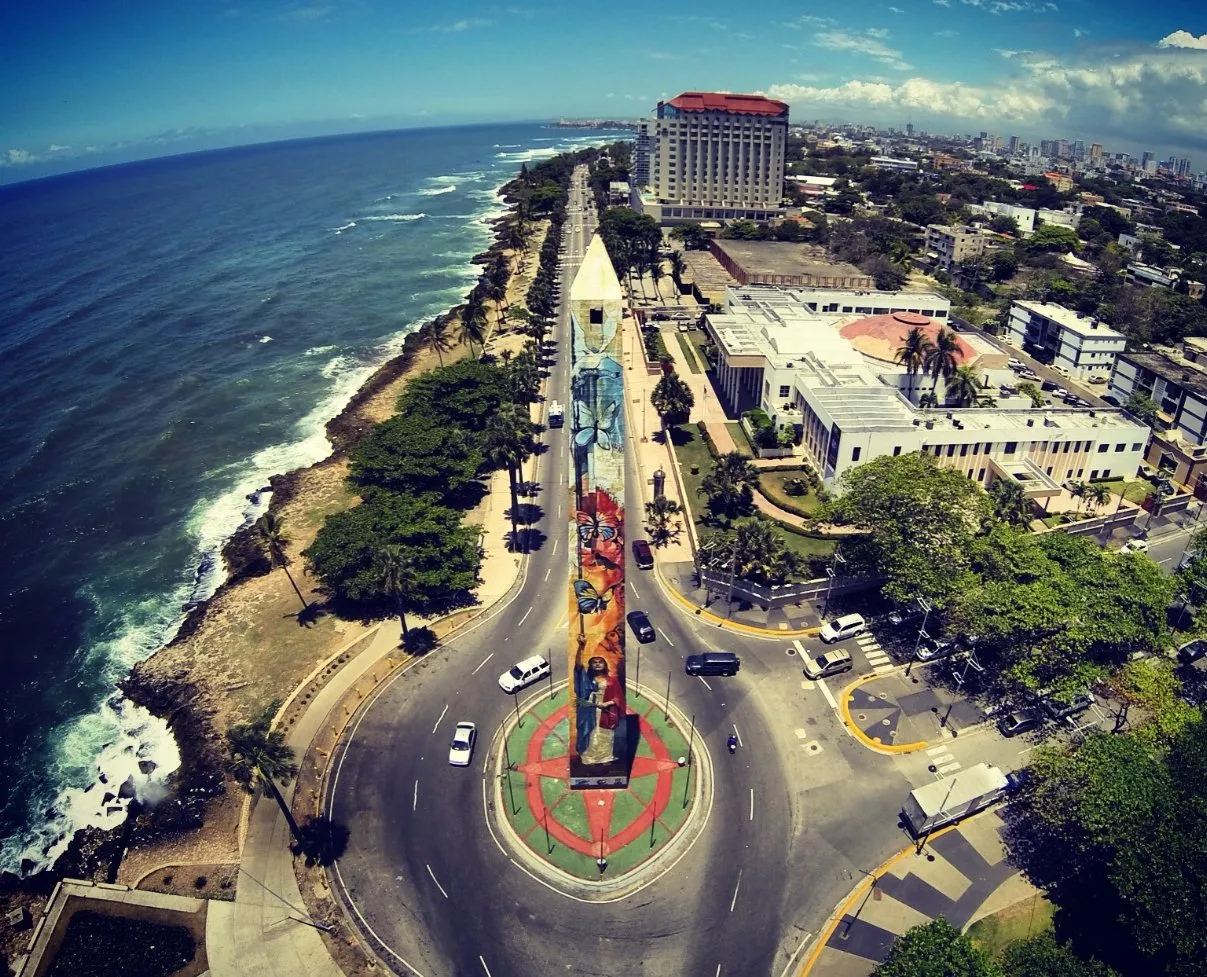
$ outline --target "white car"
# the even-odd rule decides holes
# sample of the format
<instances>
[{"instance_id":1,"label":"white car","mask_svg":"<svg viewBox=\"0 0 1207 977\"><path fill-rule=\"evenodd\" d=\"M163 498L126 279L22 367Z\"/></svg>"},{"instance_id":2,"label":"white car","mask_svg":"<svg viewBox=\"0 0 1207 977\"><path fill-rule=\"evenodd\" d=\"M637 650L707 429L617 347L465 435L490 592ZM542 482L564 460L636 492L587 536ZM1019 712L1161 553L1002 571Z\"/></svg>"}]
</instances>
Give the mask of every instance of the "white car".
<instances>
[{"instance_id":1,"label":"white car","mask_svg":"<svg viewBox=\"0 0 1207 977\"><path fill-rule=\"evenodd\" d=\"M541 656L537 655L520 661L510 669L499 677L498 684L504 692L514 693L548 676L551 670L548 661Z\"/></svg>"},{"instance_id":2,"label":"white car","mask_svg":"<svg viewBox=\"0 0 1207 977\"><path fill-rule=\"evenodd\" d=\"M802 655L803 670L806 677L815 681L828 676L852 670L853 662L850 653L842 649L836 649L824 652L815 659L807 654Z\"/></svg>"},{"instance_id":3,"label":"white car","mask_svg":"<svg viewBox=\"0 0 1207 977\"><path fill-rule=\"evenodd\" d=\"M476 739L476 725L471 722L459 722L454 729L453 737L449 752L449 764L458 767L468 767L471 762Z\"/></svg>"},{"instance_id":4,"label":"white car","mask_svg":"<svg viewBox=\"0 0 1207 977\"><path fill-rule=\"evenodd\" d=\"M826 623L821 630L819 636L824 643L832 643L850 638L862 633L867 630L867 624L862 616L858 614L849 614Z\"/></svg>"},{"instance_id":5,"label":"white car","mask_svg":"<svg viewBox=\"0 0 1207 977\"><path fill-rule=\"evenodd\" d=\"M1149 544L1146 540L1138 539L1130 539L1121 547L1120 552L1125 553L1147 553L1149 549Z\"/></svg>"},{"instance_id":6,"label":"white car","mask_svg":"<svg viewBox=\"0 0 1207 977\"><path fill-rule=\"evenodd\" d=\"M1020 371L1026 368L1025 366L1021 361L1016 358L1010 358L1007 365L1011 370Z\"/></svg>"}]
</instances>

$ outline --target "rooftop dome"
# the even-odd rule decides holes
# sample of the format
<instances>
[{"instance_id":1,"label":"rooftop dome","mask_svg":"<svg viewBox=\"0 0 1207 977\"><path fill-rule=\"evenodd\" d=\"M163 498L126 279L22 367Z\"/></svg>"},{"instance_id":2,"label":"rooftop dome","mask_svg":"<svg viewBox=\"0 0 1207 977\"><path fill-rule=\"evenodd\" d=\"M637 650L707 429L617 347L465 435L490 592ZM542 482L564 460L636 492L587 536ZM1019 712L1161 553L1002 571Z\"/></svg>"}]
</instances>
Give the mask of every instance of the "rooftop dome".
<instances>
[{"instance_id":1,"label":"rooftop dome","mask_svg":"<svg viewBox=\"0 0 1207 977\"><path fill-rule=\"evenodd\" d=\"M839 332L862 354L873 359L892 364L897 364L897 352L904 344L909 331L917 326L933 343L940 331L946 327L918 313L900 311L894 313L877 315L856 320L842 327ZM956 355L957 365L968 365L976 359L977 353L970 344L955 334L959 349Z\"/></svg>"}]
</instances>

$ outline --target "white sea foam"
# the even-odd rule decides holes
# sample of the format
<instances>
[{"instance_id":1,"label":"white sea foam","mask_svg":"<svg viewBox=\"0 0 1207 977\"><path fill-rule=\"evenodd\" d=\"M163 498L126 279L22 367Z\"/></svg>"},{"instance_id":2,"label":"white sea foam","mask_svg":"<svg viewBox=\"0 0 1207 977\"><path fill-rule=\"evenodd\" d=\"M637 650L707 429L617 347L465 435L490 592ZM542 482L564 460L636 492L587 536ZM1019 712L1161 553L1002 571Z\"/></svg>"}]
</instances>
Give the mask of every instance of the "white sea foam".
<instances>
[{"instance_id":1,"label":"white sea foam","mask_svg":"<svg viewBox=\"0 0 1207 977\"><path fill-rule=\"evenodd\" d=\"M417 214L401 214L373 215L362 217L361 220L376 222L409 222L421 219L428 216L422 212Z\"/></svg>"},{"instance_id":2,"label":"white sea foam","mask_svg":"<svg viewBox=\"0 0 1207 977\"><path fill-rule=\"evenodd\" d=\"M308 356L315 356L322 355L336 348L335 345L325 345L323 346L311 347L305 351L303 355Z\"/></svg>"},{"instance_id":3,"label":"white sea foam","mask_svg":"<svg viewBox=\"0 0 1207 977\"><path fill-rule=\"evenodd\" d=\"M504 149L512 148L512 149L521 147L521 144L494 144L493 148Z\"/></svg>"},{"instance_id":4,"label":"white sea foam","mask_svg":"<svg viewBox=\"0 0 1207 977\"><path fill-rule=\"evenodd\" d=\"M272 342L273 337L266 335L260 338L259 342L262 344L266 344Z\"/></svg>"},{"instance_id":5,"label":"white sea foam","mask_svg":"<svg viewBox=\"0 0 1207 977\"><path fill-rule=\"evenodd\" d=\"M558 148L551 146L536 147L516 152L500 152L495 154L496 158L517 162L526 162L551 157L557 154Z\"/></svg>"},{"instance_id":6,"label":"white sea foam","mask_svg":"<svg viewBox=\"0 0 1207 977\"><path fill-rule=\"evenodd\" d=\"M343 233L345 231L356 227L356 221L350 221L337 228L333 229L334 233L339 234Z\"/></svg>"},{"instance_id":7,"label":"white sea foam","mask_svg":"<svg viewBox=\"0 0 1207 977\"><path fill-rule=\"evenodd\" d=\"M417 191L418 195L423 196L436 196L454 192L458 189L456 183L444 186L421 189Z\"/></svg>"}]
</instances>

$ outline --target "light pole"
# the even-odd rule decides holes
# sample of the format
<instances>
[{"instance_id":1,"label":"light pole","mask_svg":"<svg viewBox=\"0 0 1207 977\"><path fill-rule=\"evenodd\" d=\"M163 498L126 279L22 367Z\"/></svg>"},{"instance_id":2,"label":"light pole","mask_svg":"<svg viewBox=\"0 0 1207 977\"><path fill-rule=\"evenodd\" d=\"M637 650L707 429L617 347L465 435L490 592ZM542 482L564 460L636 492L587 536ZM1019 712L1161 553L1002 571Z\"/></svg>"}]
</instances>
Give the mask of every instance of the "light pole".
<instances>
[{"instance_id":1,"label":"light pole","mask_svg":"<svg viewBox=\"0 0 1207 977\"><path fill-rule=\"evenodd\" d=\"M922 624L919 630L912 656L910 660L907 664L906 675L910 674L913 664L916 659L922 638L926 633L926 626L932 606L925 598L920 597L916 598L917 604L924 609L924 616Z\"/></svg>"},{"instance_id":2,"label":"light pole","mask_svg":"<svg viewBox=\"0 0 1207 977\"><path fill-rule=\"evenodd\" d=\"M953 675L958 687L962 689L969 668L971 667L975 672L980 673L984 671L983 667L976 658L974 651L969 651L966 657L963 670L956 676L953 668Z\"/></svg>"},{"instance_id":3,"label":"light pole","mask_svg":"<svg viewBox=\"0 0 1207 977\"><path fill-rule=\"evenodd\" d=\"M826 573L829 579L823 610L822 618L824 619L827 615L832 589L837 573L837 565L842 564L846 562L844 558L840 556L836 549L834 556L834 562L831 567L826 568Z\"/></svg>"},{"instance_id":4,"label":"light pole","mask_svg":"<svg viewBox=\"0 0 1207 977\"><path fill-rule=\"evenodd\" d=\"M1195 534L1194 529L1202 515L1205 506L1207 506L1207 501L1201 501L1198 510L1189 530L1186 543L1182 551L1176 568L1181 568L1190 544L1193 540Z\"/></svg>"}]
</instances>

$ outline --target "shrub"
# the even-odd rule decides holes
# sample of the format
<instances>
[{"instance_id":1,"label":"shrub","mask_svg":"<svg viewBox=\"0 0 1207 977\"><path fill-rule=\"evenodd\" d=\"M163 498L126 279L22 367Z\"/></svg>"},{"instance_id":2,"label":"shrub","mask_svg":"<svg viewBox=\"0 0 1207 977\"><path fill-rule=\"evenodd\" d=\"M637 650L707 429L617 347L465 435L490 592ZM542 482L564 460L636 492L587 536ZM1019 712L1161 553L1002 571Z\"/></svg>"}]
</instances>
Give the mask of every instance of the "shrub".
<instances>
[{"instance_id":1,"label":"shrub","mask_svg":"<svg viewBox=\"0 0 1207 977\"><path fill-rule=\"evenodd\" d=\"M194 879L193 885L195 889L200 891L206 887L208 883L208 876L199 876Z\"/></svg>"}]
</instances>

